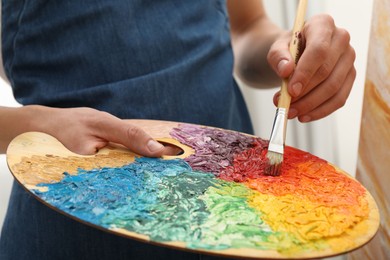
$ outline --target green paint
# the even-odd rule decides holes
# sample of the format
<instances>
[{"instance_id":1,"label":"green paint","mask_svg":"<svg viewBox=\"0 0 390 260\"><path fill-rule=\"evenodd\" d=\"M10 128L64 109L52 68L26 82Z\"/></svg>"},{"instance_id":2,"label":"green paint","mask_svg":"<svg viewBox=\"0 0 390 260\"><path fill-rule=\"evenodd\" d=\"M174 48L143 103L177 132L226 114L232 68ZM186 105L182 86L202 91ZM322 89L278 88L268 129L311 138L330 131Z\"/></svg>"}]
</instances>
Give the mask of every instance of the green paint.
<instances>
[{"instance_id":1,"label":"green paint","mask_svg":"<svg viewBox=\"0 0 390 260\"><path fill-rule=\"evenodd\" d=\"M248 206L247 199L253 191L241 184L219 180L219 185L215 187L209 187L202 197L206 204L210 215L202 226L202 238L198 241L194 241L189 246L196 248L218 249L231 248L254 248L269 249L268 240L272 233L269 227L261 220L259 212Z\"/></svg>"},{"instance_id":2,"label":"green paint","mask_svg":"<svg viewBox=\"0 0 390 260\"><path fill-rule=\"evenodd\" d=\"M271 242L275 241L275 235L261 219L261 213L248 205L248 199L256 192L239 183L229 182L217 178L211 173L193 171L184 160L165 160L145 158L137 158L134 163L118 168L106 168L89 171L80 170L78 175L66 175L61 182L38 185L48 187L48 192L33 191L47 202L68 213L85 221L107 228L122 228L130 231L149 236L151 240L160 242L171 241L182 241L190 248L214 249L239 248L276 249L279 245Z\"/></svg>"}]
</instances>

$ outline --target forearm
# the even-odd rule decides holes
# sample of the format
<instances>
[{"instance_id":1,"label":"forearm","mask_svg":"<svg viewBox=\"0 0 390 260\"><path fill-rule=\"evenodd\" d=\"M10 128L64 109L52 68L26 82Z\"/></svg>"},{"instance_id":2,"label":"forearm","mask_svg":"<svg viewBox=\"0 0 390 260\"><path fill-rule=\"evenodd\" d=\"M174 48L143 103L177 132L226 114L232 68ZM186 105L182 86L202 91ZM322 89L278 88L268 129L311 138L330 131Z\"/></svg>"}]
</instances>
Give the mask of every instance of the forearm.
<instances>
[{"instance_id":1,"label":"forearm","mask_svg":"<svg viewBox=\"0 0 390 260\"><path fill-rule=\"evenodd\" d=\"M71 151L80 154L93 154L111 142L123 145L138 154L150 157L159 157L164 154L169 154L169 148L167 149L161 144L157 142L143 130L125 120L122 120L108 113L85 107L73 108L54 108L34 105L17 108L0 107L0 152L4 154L9 143L19 134L30 131L37 131L46 133L54 137Z\"/></svg>"},{"instance_id":2,"label":"forearm","mask_svg":"<svg viewBox=\"0 0 390 260\"><path fill-rule=\"evenodd\" d=\"M31 131L41 131L42 129L41 119L43 116L44 112L49 112L50 108L45 107L41 106L32 105L28 106L14 108L6 107L0 107L0 153L5 153L9 143L18 135L24 132Z\"/></svg>"},{"instance_id":3,"label":"forearm","mask_svg":"<svg viewBox=\"0 0 390 260\"><path fill-rule=\"evenodd\" d=\"M283 34L288 34L287 32L281 29L274 24L266 17L260 17L254 21L246 28L232 32L232 38L235 61L235 68L234 66L235 73L241 80L250 86L254 87L263 88L272 87L280 85L280 79L272 68L268 64L267 59L268 51L275 40Z\"/></svg>"}]
</instances>

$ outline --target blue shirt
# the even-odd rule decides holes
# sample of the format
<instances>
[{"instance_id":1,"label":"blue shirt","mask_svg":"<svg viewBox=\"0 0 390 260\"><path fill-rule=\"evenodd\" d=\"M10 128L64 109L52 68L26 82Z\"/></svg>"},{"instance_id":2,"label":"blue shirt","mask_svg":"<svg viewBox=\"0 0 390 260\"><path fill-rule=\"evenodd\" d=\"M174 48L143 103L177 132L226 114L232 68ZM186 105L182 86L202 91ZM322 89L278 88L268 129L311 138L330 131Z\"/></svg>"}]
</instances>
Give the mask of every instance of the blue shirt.
<instances>
[{"instance_id":1,"label":"blue shirt","mask_svg":"<svg viewBox=\"0 0 390 260\"><path fill-rule=\"evenodd\" d=\"M145 0L121 1L44 1L40 0L28 1L3 1L3 55L5 70L13 88L14 95L17 101L23 104L38 104L56 107L73 107L86 106L109 112L121 118L144 118L196 123L252 133L252 128L247 110L242 96L232 76L233 66L233 58L230 40L229 23L224 1L199 0L195 1L167 1Z\"/></svg>"},{"instance_id":2,"label":"blue shirt","mask_svg":"<svg viewBox=\"0 0 390 260\"><path fill-rule=\"evenodd\" d=\"M4 67L12 86L15 98L22 104L38 104L56 107L73 107L86 106L109 112L121 118L143 118L189 122L252 133L252 128L243 98L232 76L233 58L230 42L229 23L224 1L208 0L126 0L82 0L61 0L57 1L37 0L32 1L18 0L2 0L2 40ZM0 259L53 259L60 255L64 259L185 259L213 259L217 257L199 255L149 245L109 234L82 224L65 217L39 202L20 187L14 182L7 213L0 238Z\"/></svg>"}]
</instances>

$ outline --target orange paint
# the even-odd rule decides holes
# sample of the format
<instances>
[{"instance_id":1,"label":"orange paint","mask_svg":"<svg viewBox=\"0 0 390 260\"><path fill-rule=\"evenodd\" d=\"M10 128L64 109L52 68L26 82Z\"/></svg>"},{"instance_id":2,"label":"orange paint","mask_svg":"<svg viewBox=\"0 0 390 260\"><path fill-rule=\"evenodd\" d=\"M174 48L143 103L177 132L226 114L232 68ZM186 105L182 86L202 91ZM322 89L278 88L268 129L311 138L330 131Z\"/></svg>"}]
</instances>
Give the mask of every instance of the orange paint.
<instances>
[{"instance_id":1,"label":"orange paint","mask_svg":"<svg viewBox=\"0 0 390 260\"><path fill-rule=\"evenodd\" d=\"M302 198L306 198L313 202L320 203L327 206L345 206L349 205L353 206L359 204L359 197L365 195L365 189L358 182L351 178L338 172L335 168L324 160L305 152L286 146L284 159L281 172L281 176L277 177L267 176L262 176L256 179L247 179L247 185L251 188L257 190L264 194L271 194L275 196L292 195Z\"/></svg>"},{"instance_id":2,"label":"orange paint","mask_svg":"<svg viewBox=\"0 0 390 260\"><path fill-rule=\"evenodd\" d=\"M284 160L280 177L276 177L263 175L255 179L247 179L245 185L258 192L250 198L249 205L263 213L262 218L274 231L287 232L297 239L294 243L288 238L283 238L284 242L289 246L285 249L291 250L304 244L318 247L326 239L334 250L351 247L353 243L351 239L345 239L351 232L358 227L359 232L365 232L366 226L358 224L369 217L368 204L364 197L366 191L357 181L337 171L338 170L324 160L305 152L286 146Z\"/></svg>"}]
</instances>

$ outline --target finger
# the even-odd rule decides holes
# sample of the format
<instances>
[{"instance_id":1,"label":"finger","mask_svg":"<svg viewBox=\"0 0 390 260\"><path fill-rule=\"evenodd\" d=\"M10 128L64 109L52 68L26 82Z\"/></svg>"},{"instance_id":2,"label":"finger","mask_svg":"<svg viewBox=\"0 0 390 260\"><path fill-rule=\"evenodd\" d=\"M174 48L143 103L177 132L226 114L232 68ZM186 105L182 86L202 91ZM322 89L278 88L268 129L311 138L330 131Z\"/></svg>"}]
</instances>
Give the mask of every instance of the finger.
<instances>
[{"instance_id":1,"label":"finger","mask_svg":"<svg viewBox=\"0 0 390 260\"><path fill-rule=\"evenodd\" d=\"M320 65L306 86L301 92L300 96L304 96L314 88L326 80L333 72L337 64L337 63L348 64L352 64L355 58L355 54L353 48L349 44L350 37L347 31L343 29L338 29L334 35L332 41L332 46L338 46L336 47L331 47L331 51L330 49L328 55L324 54L323 62ZM347 59L340 60L342 56L351 58L349 60ZM349 66L347 65L344 67L349 70ZM344 72L347 73L348 71Z\"/></svg>"},{"instance_id":2,"label":"finger","mask_svg":"<svg viewBox=\"0 0 390 260\"><path fill-rule=\"evenodd\" d=\"M273 98L273 102L276 107L278 104L279 99L281 94L281 91L278 91L274 94Z\"/></svg>"},{"instance_id":3,"label":"finger","mask_svg":"<svg viewBox=\"0 0 390 260\"><path fill-rule=\"evenodd\" d=\"M108 143L105 139L101 138L91 135L91 131L87 130L82 127L77 127L79 131L74 131L75 127L69 126L69 129L63 129L60 133L55 136L66 148L75 153L82 155L92 155L98 152L101 148L105 147Z\"/></svg>"},{"instance_id":4,"label":"finger","mask_svg":"<svg viewBox=\"0 0 390 260\"><path fill-rule=\"evenodd\" d=\"M332 50L332 44L333 34L335 30L333 19L327 16L322 16L312 19L311 23L306 24L302 32L305 43L305 47L301 55L294 72L289 82L288 88L292 97L297 97L307 90L309 83L324 63L325 60L328 64L322 76L322 81L330 72L332 67L336 62L339 55L336 50ZM333 48L337 50L339 48Z\"/></svg>"},{"instance_id":5,"label":"finger","mask_svg":"<svg viewBox=\"0 0 390 260\"><path fill-rule=\"evenodd\" d=\"M268 53L267 58L268 62L272 68L278 75L279 77L284 78L290 76L293 71L295 67L294 61L289 51L289 42L291 38L290 33L284 37L272 44Z\"/></svg>"},{"instance_id":6,"label":"finger","mask_svg":"<svg viewBox=\"0 0 390 260\"><path fill-rule=\"evenodd\" d=\"M124 136L125 139L122 143L133 151L141 155L151 157L159 157L163 155L165 149L163 145L155 140L153 138L140 128L136 126L128 124L128 125L125 131L126 136Z\"/></svg>"},{"instance_id":7,"label":"finger","mask_svg":"<svg viewBox=\"0 0 390 260\"><path fill-rule=\"evenodd\" d=\"M302 122L308 122L320 119L330 114L340 108L344 105L350 93L354 81L356 76L356 72L355 68L351 68L351 69L343 83L343 87L331 98L326 101L308 113L298 116L298 120Z\"/></svg>"},{"instance_id":8,"label":"finger","mask_svg":"<svg viewBox=\"0 0 390 260\"><path fill-rule=\"evenodd\" d=\"M153 138L140 128L132 124L107 114L106 116L106 120L101 120L99 125L101 137L106 140L124 145L125 146L134 152L140 155L150 157L159 157L163 155L165 150L164 146L160 143L153 139Z\"/></svg>"},{"instance_id":9,"label":"finger","mask_svg":"<svg viewBox=\"0 0 390 260\"><path fill-rule=\"evenodd\" d=\"M291 105L291 110L296 112L294 116L298 116L310 113L310 112L318 107L329 99L336 95L342 88L351 88L353 84L349 85L341 84L346 81L346 77L351 73L351 68L354 69L353 64L355 57L355 51L350 51L342 55L339 61L336 65L331 75L324 81L319 85L314 88L308 93L301 98L296 100L293 99Z\"/></svg>"},{"instance_id":10,"label":"finger","mask_svg":"<svg viewBox=\"0 0 390 260\"><path fill-rule=\"evenodd\" d=\"M78 144L74 144L71 148L72 151L79 154L84 155L91 155L95 154L101 149L107 146L108 142L100 138L88 137L86 137L84 141L85 142L81 142L77 145Z\"/></svg>"}]
</instances>

